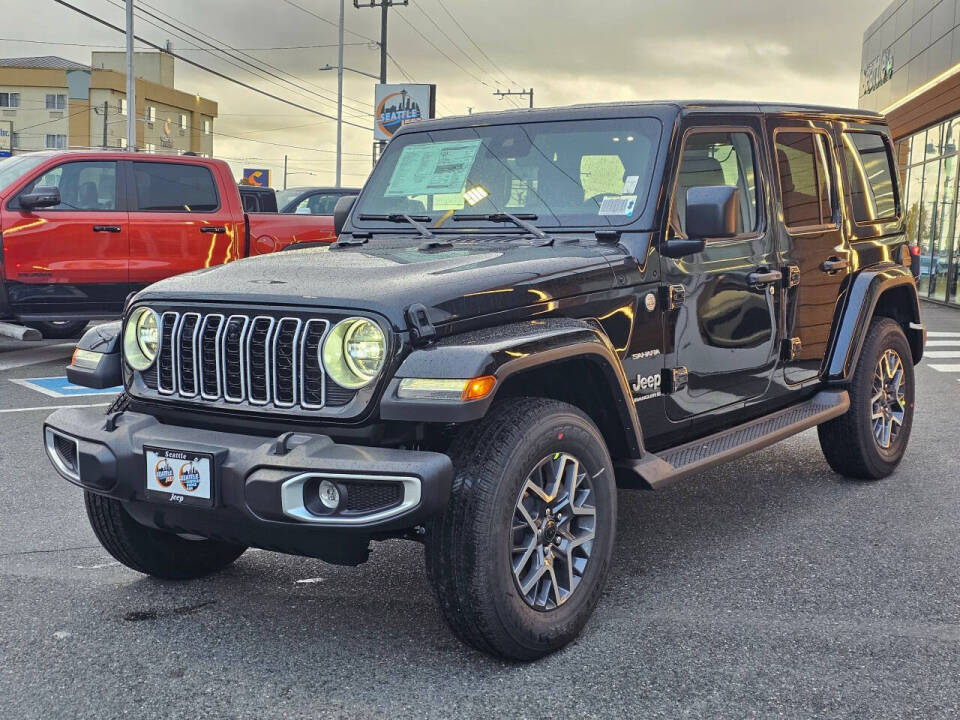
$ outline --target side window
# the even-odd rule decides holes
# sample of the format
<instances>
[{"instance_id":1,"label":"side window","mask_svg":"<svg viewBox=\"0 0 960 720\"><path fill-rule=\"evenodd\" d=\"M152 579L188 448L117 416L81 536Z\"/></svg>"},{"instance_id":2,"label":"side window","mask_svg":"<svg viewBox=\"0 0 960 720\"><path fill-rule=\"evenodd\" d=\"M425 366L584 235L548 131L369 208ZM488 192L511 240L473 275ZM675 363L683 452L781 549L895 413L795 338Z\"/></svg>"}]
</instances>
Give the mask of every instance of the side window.
<instances>
[{"instance_id":1,"label":"side window","mask_svg":"<svg viewBox=\"0 0 960 720\"><path fill-rule=\"evenodd\" d=\"M750 133L733 131L718 132L695 132L686 138L682 152L673 205L671 225L679 235L685 236L685 223L687 191L692 187L713 186L731 186L739 188L740 208L740 220L739 233L755 232L759 227L757 176L754 142Z\"/></svg>"},{"instance_id":2,"label":"side window","mask_svg":"<svg viewBox=\"0 0 960 720\"><path fill-rule=\"evenodd\" d=\"M867 223L879 220L896 218L897 210L893 179L894 172L883 136L874 133L858 132L844 132L843 137L844 162L856 223Z\"/></svg>"},{"instance_id":3,"label":"side window","mask_svg":"<svg viewBox=\"0 0 960 720\"><path fill-rule=\"evenodd\" d=\"M136 209L142 211L205 212L213 211L219 209L219 200L213 175L208 168L196 165L153 162L134 162L133 166L137 197Z\"/></svg>"},{"instance_id":4,"label":"side window","mask_svg":"<svg viewBox=\"0 0 960 720\"><path fill-rule=\"evenodd\" d=\"M827 138L824 134L809 132L779 132L775 137L778 169L782 194L784 221L788 229L793 229L826 225L833 222L833 191L828 167L829 147Z\"/></svg>"},{"instance_id":5,"label":"side window","mask_svg":"<svg viewBox=\"0 0 960 720\"><path fill-rule=\"evenodd\" d=\"M44 210L112 211L117 209L116 198L116 162L72 162L60 165L48 171L27 185L20 194L32 192L35 188L46 187L56 187L60 193L62 204Z\"/></svg>"}]
</instances>

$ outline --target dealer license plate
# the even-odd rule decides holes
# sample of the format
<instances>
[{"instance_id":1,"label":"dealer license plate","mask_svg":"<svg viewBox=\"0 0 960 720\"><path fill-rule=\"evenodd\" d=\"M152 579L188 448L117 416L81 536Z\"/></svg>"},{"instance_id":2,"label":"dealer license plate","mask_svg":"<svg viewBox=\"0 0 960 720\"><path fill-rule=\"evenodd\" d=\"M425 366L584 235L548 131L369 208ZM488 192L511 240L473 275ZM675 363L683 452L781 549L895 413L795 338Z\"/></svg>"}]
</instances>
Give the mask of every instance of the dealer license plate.
<instances>
[{"instance_id":1,"label":"dealer license plate","mask_svg":"<svg viewBox=\"0 0 960 720\"><path fill-rule=\"evenodd\" d=\"M146 492L149 499L163 502L193 505L209 506L213 505L213 457L207 454L179 450L145 447L146 471Z\"/></svg>"}]
</instances>

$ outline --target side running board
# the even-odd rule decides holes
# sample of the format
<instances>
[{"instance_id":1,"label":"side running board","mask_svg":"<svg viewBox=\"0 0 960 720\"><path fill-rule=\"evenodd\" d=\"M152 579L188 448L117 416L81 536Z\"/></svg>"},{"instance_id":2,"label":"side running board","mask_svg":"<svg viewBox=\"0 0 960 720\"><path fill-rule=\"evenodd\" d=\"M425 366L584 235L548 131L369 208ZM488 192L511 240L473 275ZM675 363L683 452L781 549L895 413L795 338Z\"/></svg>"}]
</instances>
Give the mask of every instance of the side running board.
<instances>
[{"instance_id":1,"label":"side running board","mask_svg":"<svg viewBox=\"0 0 960 720\"><path fill-rule=\"evenodd\" d=\"M686 444L665 450L659 454L649 453L639 460L629 460L617 464L618 475L634 486L639 479L642 486L652 489L659 489L712 466L734 459L773 444L845 413L851 404L846 390L830 390L821 392L808 401Z\"/></svg>"}]
</instances>

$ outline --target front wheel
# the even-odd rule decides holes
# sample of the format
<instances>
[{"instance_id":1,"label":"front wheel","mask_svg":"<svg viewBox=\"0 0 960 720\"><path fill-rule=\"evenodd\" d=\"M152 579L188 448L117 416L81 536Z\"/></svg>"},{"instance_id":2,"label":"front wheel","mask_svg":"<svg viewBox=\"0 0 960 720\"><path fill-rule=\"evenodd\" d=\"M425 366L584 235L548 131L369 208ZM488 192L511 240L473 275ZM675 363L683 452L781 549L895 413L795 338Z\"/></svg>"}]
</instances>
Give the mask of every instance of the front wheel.
<instances>
[{"instance_id":1,"label":"front wheel","mask_svg":"<svg viewBox=\"0 0 960 720\"><path fill-rule=\"evenodd\" d=\"M460 639L480 651L503 658L528 661L558 650L578 636L598 602L612 557L616 518L616 492L612 463L599 430L583 412L568 404L546 399L515 398L494 407L484 420L458 435L450 452L456 472L450 503L443 515L428 528L426 555L428 573L446 622Z\"/></svg>"},{"instance_id":2,"label":"front wheel","mask_svg":"<svg viewBox=\"0 0 960 720\"><path fill-rule=\"evenodd\" d=\"M849 389L851 406L845 414L818 426L821 447L830 466L837 472L850 478L874 480L889 476L897 467L905 453L912 427L915 393L914 370L911 349L900 325L890 318L878 318L871 323Z\"/></svg>"},{"instance_id":3,"label":"front wheel","mask_svg":"<svg viewBox=\"0 0 960 720\"><path fill-rule=\"evenodd\" d=\"M132 518L119 501L85 491L84 496L89 522L100 543L118 561L129 568L141 573L168 580L183 580L200 578L219 571L233 562L246 550L245 546L208 539L190 539L142 525Z\"/></svg>"}]
</instances>

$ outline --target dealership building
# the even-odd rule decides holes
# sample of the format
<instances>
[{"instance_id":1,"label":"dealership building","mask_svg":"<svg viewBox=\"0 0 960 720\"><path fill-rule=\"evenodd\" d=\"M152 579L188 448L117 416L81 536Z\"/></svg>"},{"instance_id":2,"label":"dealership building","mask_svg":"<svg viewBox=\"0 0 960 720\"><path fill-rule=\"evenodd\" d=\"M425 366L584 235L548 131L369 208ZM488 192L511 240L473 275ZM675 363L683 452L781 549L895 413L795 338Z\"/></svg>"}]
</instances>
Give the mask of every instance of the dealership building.
<instances>
[{"instance_id":1,"label":"dealership building","mask_svg":"<svg viewBox=\"0 0 960 720\"><path fill-rule=\"evenodd\" d=\"M126 58L123 52L93 52L90 66L53 56L0 59L0 155L48 149L127 147L127 114L130 110L126 96ZM213 152L213 124L218 112L217 103L193 93L182 92L174 87L174 57L166 52L136 52L135 56L136 96L136 147L144 151L177 153L190 152L210 156Z\"/></svg>"},{"instance_id":2,"label":"dealership building","mask_svg":"<svg viewBox=\"0 0 960 720\"><path fill-rule=\"evenodd\" d=\"M958 220L958 148L960 144L960 0L894 0L864 33L859 99L860 107L886 113L895 140L900 168L903 203L909 236L921 249L921 277L919 285L922 296L937 302L959 305L958 270L960 261L960 224Z\"/></svg>"}]
</instances>

